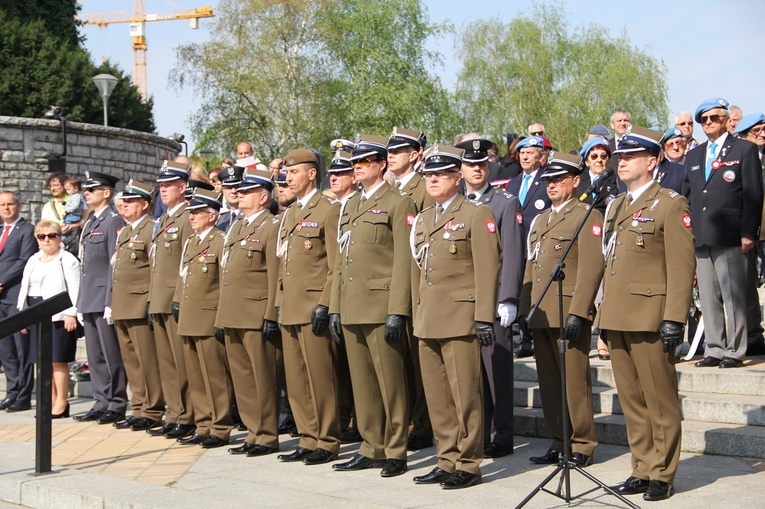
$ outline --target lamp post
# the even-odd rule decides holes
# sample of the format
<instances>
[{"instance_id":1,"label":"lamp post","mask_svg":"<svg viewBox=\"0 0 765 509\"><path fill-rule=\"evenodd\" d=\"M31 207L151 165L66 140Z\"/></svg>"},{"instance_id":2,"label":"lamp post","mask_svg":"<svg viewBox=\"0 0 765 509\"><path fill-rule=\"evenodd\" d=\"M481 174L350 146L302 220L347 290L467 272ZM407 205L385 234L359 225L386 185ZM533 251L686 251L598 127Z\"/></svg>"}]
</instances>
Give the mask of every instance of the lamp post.
<instances>
[{"instance_id":1,"label":"lamp post","mask_svg":"<svg viewBox=\"0 0 765 509\"><path fill-rule=\"evenodd\" d=\"M180 133L174 132L172 135L168 136L168 139L175 141L181 144L183 144L184 148L184 155L188 157L188 146L187 142L184 141L185 137L185 135Z\"/></svg>"},{"instance_id":2,"label":"lamp post","mask_svg":"<svg viewBox=\"0 0 765 509\"><path fill-rule=\"evenodd\" d=\"M101 95L103 104L104 118L104 126L108 126L108 119L107 104L110 96L119 79L109 74L100 74L92 78Z\"/></svg>"},{"instance_id":3,"label":"lamp post","mask_svg":"<svg viewBox=\"0 0 765 509\"><path fill-rule=\"evenodd\" d=\"M209 169L210 163L214 155L214 151L210 149L205 148L200 150L200 155L204 162L205 162L206 169L209 173Z\"/></svg>"}]
</instances>

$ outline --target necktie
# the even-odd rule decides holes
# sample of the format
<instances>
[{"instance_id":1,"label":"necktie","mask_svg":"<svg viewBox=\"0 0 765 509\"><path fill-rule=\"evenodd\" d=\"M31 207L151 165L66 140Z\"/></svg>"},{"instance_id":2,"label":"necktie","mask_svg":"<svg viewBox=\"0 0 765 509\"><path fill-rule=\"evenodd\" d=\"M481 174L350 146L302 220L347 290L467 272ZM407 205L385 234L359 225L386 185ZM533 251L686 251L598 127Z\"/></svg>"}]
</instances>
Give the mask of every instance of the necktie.
<instances>
[{"instance_id":1,"label":"necktie","mask_svg":"<svg viewBox=\"0 0 765 509\"><path fill-rule=\"evenodd\" d=\"M467 195L467 198L472 201L476 199L476 195L473 193L471 193Z\"/></svg>"},{"instance_id":2,"label":"necktie","mask_svg":"<svg viewBox=\"0 0 765 509\"><path fill-rule=\"evenodd\" d=\"M599 175L592 177L592 183L593 185L597 183L597 182L600 177L600 175ZM594 200L597 196L598 192L598 189L591 194L591 195Z\"/></svg>"},{"instance_id":3,"label":"necktie","mask_svg":"<svg viewBox=\"0 0 765 509\"><path fill-rule=\"evenodd\" d=\"M3 252L2 251L10 233L11 226L10 224L6 224L5 223L3 233L1 238L0 236L0 252Z\"/></svg>"},{"instance_id":4,"label":"necktie","mask_svg":"<svg viewBox=\"0 0 765 509\"><path fill-rule=\"evenodd\" d=\"M705 169L705 178L708 182L712 172L712 163L716 157L717 143L711 142L709 146L709 154L707 155L707 159Z\"/></svg>"},{"instance_id":5,"label":"necktie","mask_svg":"<svg viewBox=\"0 0 765 509\"><path fill-rule=\"evenodd\" d=\"M521 205L525 205L525 201L532 177L532 175L528 173L524 175L522 184L519 195L519 199L521 203Z\"/></svg>"},{"instance_id":6,"label":"necktie","mask_svg":"<svg viewBox=\"0 0 765 509\"><path fill-rule=\"evenodd\" d=\"M435 220L437 223L439 216L440 216L444 213L444 209L441 205L437 205L436 210Z\"/></svg>"},{"instance_id":7,"label":"necktie","mask_svg":"<svg viewBox=\"0 0 765 509\"><path fill-rule=\"evenodd\" d=\"M765 150L760 154L761 164L762 168L765 169Z\"/></svg>"},{"instance_id":8,"label":"necktie","mask_svg":"<svg viewBox=\"0 0 765 509\"><path fill-rule=\"evenodd\" d=\"M633 197L632 195L628 193L626 198L627 200L627 205L630 206L633 202Z\"/></svg>"}]
</instances>

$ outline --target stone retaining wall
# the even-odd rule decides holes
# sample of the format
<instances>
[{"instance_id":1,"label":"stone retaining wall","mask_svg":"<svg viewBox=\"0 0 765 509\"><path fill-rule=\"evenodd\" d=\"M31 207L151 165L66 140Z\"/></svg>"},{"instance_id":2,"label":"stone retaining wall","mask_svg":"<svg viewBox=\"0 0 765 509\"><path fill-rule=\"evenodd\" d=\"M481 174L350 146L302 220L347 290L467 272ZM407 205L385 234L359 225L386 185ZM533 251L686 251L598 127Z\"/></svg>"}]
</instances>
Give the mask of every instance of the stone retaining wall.
<instances>
[{"instance_id":1,"label":"stone retaining wall","mask_svg":"<svg viewBox=\"0 0 765 509\"><path fill-rule=\"evenodd\" d=\"M131 178L145 182L154 182L164 159L172 159L182 149L180 144L157 135L119 128L72 122L67 122L67 152L65 156L60 156L63 150L61 123L56 120L21 118L0 116L0 190L15 192L21 203L21 215L34 224L40 217L42 205L52 197L45 186L45 181L52 171L63 171L69 176L77 176L84 182L85 171L89 169L110 174L121 178L118 189L123 189L126 182Z\"/></svg>"}]
</instances>

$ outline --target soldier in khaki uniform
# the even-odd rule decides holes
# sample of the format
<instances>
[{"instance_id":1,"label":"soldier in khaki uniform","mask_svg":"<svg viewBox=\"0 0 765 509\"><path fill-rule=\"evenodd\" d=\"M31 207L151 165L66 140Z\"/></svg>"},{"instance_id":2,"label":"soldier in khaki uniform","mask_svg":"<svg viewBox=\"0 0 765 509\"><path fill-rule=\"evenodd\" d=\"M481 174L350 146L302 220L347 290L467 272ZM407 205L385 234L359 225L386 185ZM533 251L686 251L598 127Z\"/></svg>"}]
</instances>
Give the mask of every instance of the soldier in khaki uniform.
<instances>
[{"instance_id":1,"label":"soldier in khaki uniform","mask_svg":"<svg viewBox=\"0 0 765 509\"><path fill-rule=\"evenodd\" d=\"M242 217L234 222L225 237L221 259L222 272L219 305L215 323L217 336L225 334L226 351L239 412L248 434L243 445L230 449L229 453L257 456L278 452L278 407L280 394L277 382L277 341L279 337L275 301L279 265L276 253L278 222L268 209L273 183L271 171L247 169L237 190Z\"/></svg>"},{"instance_id":2,"label":"soldier in khaki uniform","mask_svg":"<svg viewBox=\"0 0 765 509\"><path fill-rule=\"evenodd\" d=\"M282 325L284 361L290 405L301 437L297 448L293 453L279 456L282 461L299 461L311 465L325 463L338 457L340 442L340 429L338 415L338 390L336 367L336 346L328 331L330 297L337 246L337 229L340 205L317 191L318 160L312 151L304 149L290 151L285 157L288 186L297 199L285 213L279 230L280 284L278 301L282 302L279 319Z\"/></svg>"},{"instance_id":3,"label":"soldier in khaki uniform","mask_svg":"<svg viewBox=\"0 0 765 509\"><path fill-rule=\"evenodd\" d=\"M415 169L421 159L421 143L425 138L424 133L396 127L388 140L388 168L396 176L396 187L407 194L414 202L416 213L434 204L433 199L427 192L424 178ZM409 393L409 409L412 426L407 443L407 450L419 450L433 445L433 432L428 413L420 368L418 339L414 336L412 321L408 321L406 327L408 350L406 358L407 382ZM413 260L413 267L411 271L412 286L416 287L419 274ZM413 313L417 303L413 302Z\"/></svg>"},{"instance_id":4,"label":"soldier in khaki uniform","mask_svg":"<svg viewBox=\"0 0 765 509\"><path fill-rule=\"evenodd\" d=\"M362 191L351 197L342 209L338 230L340 251L333 280L330 311L330 328L337 341L346 343L359 430L364 440L358 453L349 462L333 465L334 469L344 471L382 467L381 476L391 478L407 471L406 452L408 424L406 376L404 365L406 342L405 326L410 313L411 283L411 262L408 239L415 212L414 203L405 194L391 188L382 178L387 166L387 137L361 135L352 154L355 178L363 187Z\"/></svg>"},{"instance_id":5,"label":"soldier in khaki uniform","mask_svg":"<svg viewBox=\"0 0 765 509\"><path fill-rule=\"evenodd\" d=\"M604 293L599 315L599 326L606 334L620 401L624 412L632 458L633 471L628 479L614 488L622 494L644 493L643 498L649 501L668 499L674 492L673 483L678 464L681 441L681 419L677 395L677 381L675 367L675 347L683 341L684 327L689 311L695 266L694 239L688 203L683 196L662 187L651 179L660 149L660 133L635 125L622 139L615 153L619 156L618 175L629 191L614 199L606 209L603 239L605 259Z\"/></svg>"},{"instance_id":6,"label":"soldier in khaki uniform","mask_svg":"<svg viewBox=\"0 0 765 509\"><path fill-rule=\"evenodd\" d=\"M414 320L414 335L420 339L419 349L423 381L430 418L437 441L438 465L428 474L415 477L414 481L419 484L439 483L445 489L465 488L481 482L480 464L483 458L483 421L480 347L493 344L495 337L493 325L497 300L499 269L499 242L496 224L490 209L470 202L458 193L463 150L435 144L426 154L424 173L429 194L434 198L436 205L424 210L416 217L410 240L413 255L420 269L418 286L414 294L417 304Z\"/></svg>"},{"instance_id":7,"label":"soldier in khaki uniform","mask_svg":"<svg viewBox=\"0 0 765 509\"><path fill-rule=\"evenodd\" d=\"M150 283L150 272L149 253L154 223L149 213L153 188L142 183L130 180L123 193L122 215L127 222L118 235L108 298L119 341L124 365L132 393L130 403L132 414L131 418L114 425L120 428L138 431L159 427L165 409L154 337L148 322L148 295Z\"/></svg>"},{"instance_id":8,"label":"soldier in khaki uniform","mask_svg":"<svg viewBox=\"0 0 765 509\"><path fill-rule=\"evenodd\" d=\"M553 283L527 325L532 330L540 390L546 426L554 438L546 455L529 458L533 462L539 464L557 464L564 445L559 341L561 324L565 324L566 401L568 407L572 462L581 467L591 465L597 441L595 431L589 358L591 335L591 323L595 315L594 300L602 279L603 267L601 260L602 214L593 209L565 261L565 279L563 283L563 317L559 313L558 285ZM582 159L577 155L556 153L541 176L552 204L551 208L536 216L529 229L527 261L520 306L521 317L527 315L532 304L536 303L552 272L590 207L574 199L582 167Z\"/></svg>"},{"instance_id":9,"label":"soldier in khaki uniform","mask_svg":"<svg viewBox=\"0 0 765 509\"><path fill-rule=\"evenodd\" d=\"M182 339L177 331L177 322L171 311L173 297L179 277L179 269L183 244L193 233L186 209L184 196L189 178L190 164L165 160L162 166L157 181L159 188L159 197L168 209L158 220L154 229L150 250L151 268L151 284L149 294L149 312L153 327L163 393L167 410L164 426L146 432L153 435L163 435L169 438L182 438L192 434L195 428L193 411L188 384Z\"/></svg>"},{"instance_id":10,"label":"soldier in khaki uniform","mask_svg":"<svg viewBox=\"0 0 765 509\"><path fill-rule=\"evenodd\" d=\"M195 233L185 241L181 262L180 280L176 290L173 306L178 308L178 333L183 337L185 359L196 428L195 434L177 441L183 445L198 444L207 449L227 445L233 424L230 413L232 389L227 371L225 345L214 336L214 324L218 306L220 273L219 264L224 238L224 233L215 226L221 206L220 193L196 188L188 207L189 219Z\"/></svg>"}]
</instances>

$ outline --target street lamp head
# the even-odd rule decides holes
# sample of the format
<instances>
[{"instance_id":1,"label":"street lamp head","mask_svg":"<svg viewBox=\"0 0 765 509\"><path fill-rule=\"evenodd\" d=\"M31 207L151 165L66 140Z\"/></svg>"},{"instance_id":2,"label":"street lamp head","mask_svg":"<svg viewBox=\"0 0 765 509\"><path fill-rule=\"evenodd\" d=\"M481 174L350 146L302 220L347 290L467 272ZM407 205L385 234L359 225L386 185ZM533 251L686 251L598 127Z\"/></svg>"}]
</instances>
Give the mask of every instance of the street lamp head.
<instances>
[{"instance_id":1,"label":"street lamp head","mask_svg":"<svg viewBox=\"0 0 765 509\"><path fill-rule=\"evenodd\" d=\"M168 139L175 141L179 143L183 142L185 138L185 135L180 133L174 132L174 133L168 136Z\"/></svg>"},{"instance_id":2,"label":"street lamp head","mask_svg":"<svg viewBox=\"0 0 765 509\"><path fill-rule=\"evenodd\" d=\"M205 148L200 150L200 155L203 160L206 164L208 164L212 161L214 154L214 150Z\"/></svg>"},{"instance_id":3,"label":"street lamp head","mask_svg":"<svg viewBox=\"0 0 765 509\"><path fill-rule=\"evenodd\" d=\"M63 108L56 106L51 106L49 110L44 114L44 117L50 119L55 119L61 117L63 113Z\"/></svg>"},{"instance_id":4,"label":"street lamp head","mask_svg":"<svg viewBox=\"0 0 765 509\"><path fill-rule=\"evenodd\" d=\"M119 79L114 76L107 74L100 74L92 78L99 91L102 97L107 101L111 94Z\"/></svg>"}]
</instances>

